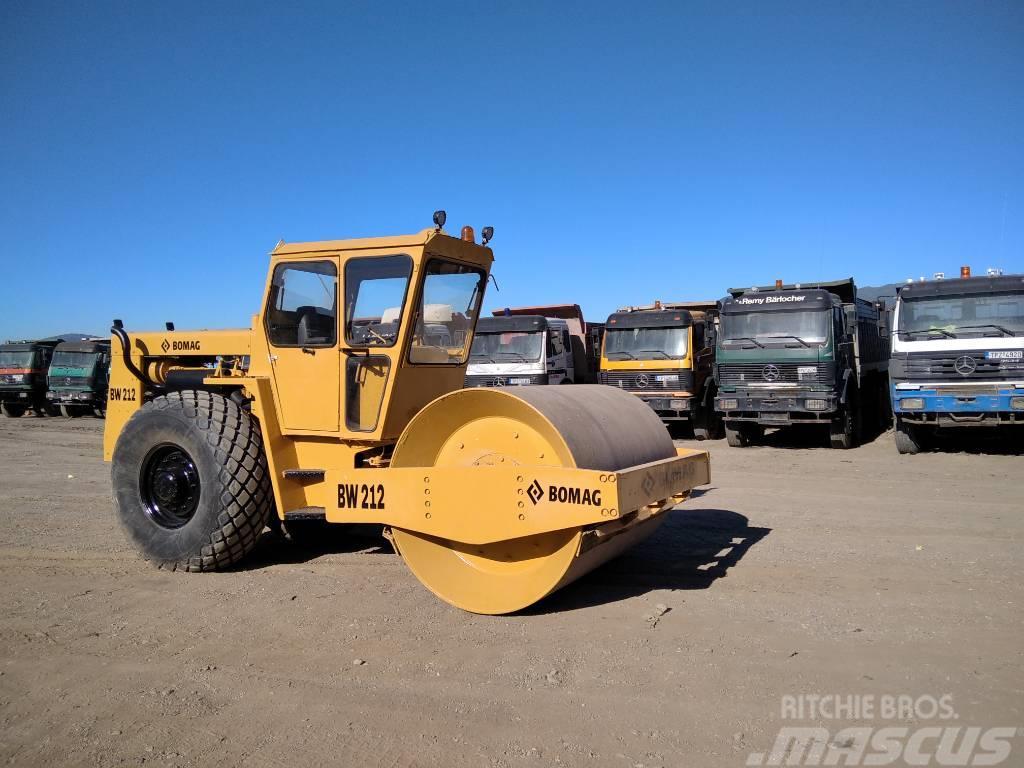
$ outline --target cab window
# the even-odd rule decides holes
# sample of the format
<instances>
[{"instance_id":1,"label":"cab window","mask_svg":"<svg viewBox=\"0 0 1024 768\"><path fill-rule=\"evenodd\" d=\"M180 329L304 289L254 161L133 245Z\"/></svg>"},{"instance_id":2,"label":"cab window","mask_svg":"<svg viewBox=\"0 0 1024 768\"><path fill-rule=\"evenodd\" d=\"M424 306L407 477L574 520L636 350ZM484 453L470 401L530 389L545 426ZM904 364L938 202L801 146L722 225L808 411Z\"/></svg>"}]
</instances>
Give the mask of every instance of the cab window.
<instances>
[{"instance_id":1,"label":"cab window","mask_svg":"<svg viewBox=\"0 0 1024 768\"><path fill-rule=\"evenodd\" d=\"M486 275L482 269L437 259L428 262L425 272L422 294L416 311L414 332L409 353L409 362L421 364L463 364L467 359L471 337L485 285Z\"/></svg>"},{"instance_id":2,"label":"cab window","mask_svg":"<svg viewBox=\"0 0 1024 768\"><path fill-rule=\"evenodd\" d=\"M356 258L348 261L345 266L345 338L350 345L361 347L390 347L396 343L412 269L412 259L405 254L378 257Z\"/></svg>"},{"instance_id":3,"label":"cab window","mask_svg":"<svg viewBox=\"0 0 1024 768\"><path fill-rule=\"evenodd\" d=\"M273 346L329 347L335 345L337 338L337 269L333 261L281 263L274 270L266 315L266 328L270 342Z\"/></svg>"}]
</instances>

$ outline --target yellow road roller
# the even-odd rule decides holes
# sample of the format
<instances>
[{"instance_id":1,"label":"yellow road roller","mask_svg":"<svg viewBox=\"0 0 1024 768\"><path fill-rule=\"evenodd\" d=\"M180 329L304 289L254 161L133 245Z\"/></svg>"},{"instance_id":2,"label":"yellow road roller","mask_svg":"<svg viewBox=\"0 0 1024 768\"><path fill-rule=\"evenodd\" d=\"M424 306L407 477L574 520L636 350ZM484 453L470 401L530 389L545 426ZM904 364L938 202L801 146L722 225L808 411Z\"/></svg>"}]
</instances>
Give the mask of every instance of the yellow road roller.
<instances>
[{"instance_id":1,"label":"yellow road roller","mask_svg":"<svg viewBox=\"0 0 1024 768\"><path fill-rule=\"evenodd\" d=\"M475 613L500 614L524 609L652 533L694 487L710 482L707 453L676 449L657 416L640 400L615 388L592 385L462 390L469 349L493 258L488 226L479 244L468 226L456 238L443 232L444 212L438 211L432 227L410 236L279 244L271 253L262 306L248 329L215 331L130 332L115 319L104 453L110 462L118 519L143 556L164 568L203 572L231 567L247 555L268 523L294 532L310 525L378 523L418 579L441 599Z\"/></svg>"}]
</instances>

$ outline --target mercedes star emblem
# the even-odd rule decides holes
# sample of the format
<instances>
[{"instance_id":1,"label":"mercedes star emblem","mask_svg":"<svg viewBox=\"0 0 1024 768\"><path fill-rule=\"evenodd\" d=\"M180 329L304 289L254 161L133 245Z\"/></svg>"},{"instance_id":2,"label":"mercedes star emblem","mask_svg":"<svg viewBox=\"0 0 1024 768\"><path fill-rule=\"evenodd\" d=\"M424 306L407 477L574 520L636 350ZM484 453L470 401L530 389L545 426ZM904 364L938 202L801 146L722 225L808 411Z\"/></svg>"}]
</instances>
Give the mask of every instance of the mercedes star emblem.
<instances>
[{"instance_id":1,"label":"mercedes star emblem","mask_svg":"<svg viewBox=\"0 0 1024 768\"><path fill-rule=\"evenodd\" d=\"M971 356L964 355L956 359L954 365L955 370L960 374L965 376L969 375L975 371L977 366L975 359Z\"/></svg>"},{"instance_id":2,"label":"mercedes star emblem","mask_svg":"<svg viewBox=\"0 0 1024 768\"><path fill-rule=\"evenodd\" d=\"M780 377L780 370L776 365L768 364L762 370L762 376L765 381L772 382L777 381Z\"/></svg>"},{"instance_id":3,"label":"mercedes star emblem","mask_svg":"<svg viewBox=\"0 0 1024 768\"><path fill-rule=\"evenodd\" d=\"M639 388L643 389L649 386L650 382L649 376L642 373L636 376L636 384Z\"/></svg>"}]
</instances>

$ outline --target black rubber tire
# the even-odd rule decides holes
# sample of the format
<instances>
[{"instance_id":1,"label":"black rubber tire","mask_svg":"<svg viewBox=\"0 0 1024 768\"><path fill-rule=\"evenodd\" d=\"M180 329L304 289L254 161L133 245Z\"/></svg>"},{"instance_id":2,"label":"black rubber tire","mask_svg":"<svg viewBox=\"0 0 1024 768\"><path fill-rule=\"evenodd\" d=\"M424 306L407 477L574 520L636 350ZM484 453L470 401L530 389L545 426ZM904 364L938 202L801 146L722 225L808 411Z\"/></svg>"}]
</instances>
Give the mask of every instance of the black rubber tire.
<instances>
[{"instance_id":1,"label":"black rubber tire","mask_svg":"<svg viewBox=\"0 0 1024 768\"><path fill-rule=\"evenodd\" d=\"M81 414L78 411L74 406L64 405L63 404L59 406L60 414L65 418L73 418Z\"/></svg>"},{"instance_id":2,"label":"black rubber tire","mask_svg":"<svg viewBox=\"0 0 1024 768\"><path fill-rule=\"evenodd\" d=\"M914 425L907 423L897 416L895 420L895 442L898 453L906 455L912 455L920 453L923 447L921 437Z\"/></svg>"},{"instance_id":3,"label":"black rubber tire","mask_svg":"<svg viewBox=\"0 0 1024 768\"><path fill-rule=\"evenodd\" d=\"M694 433L697 440L721 440L725 435L725 424L721 413L712 408L704 407L702 413L695 422Z\"/></svg>"},{"instance_id":4,"label":"black rubber tire","mask_svg":"<svg viewBox=\"0 0 1024 768\"><path fill-rule=\"evenodd\" d=\"M855 444L853 419L849 408L843 408L838 416L831 421L829 428L830 446L834 449L842 449L844 450L853 448Z\"/></svg>"},{"instance_id":5,"label":"black rubber tire","mask_svg":"<svg viewBox=\"0 0 1024 768\"><path fill-rule=\"evenodd\" d=\"M105 418L105 408L103 407L97 406L92 408L93 415L97 418Z\"/></svg>"},{"instance_id":6,"label":"black rubber tire","mask_svg":"<svg viewBox=\"0 0 1024 768\"><path fill-rule=\"evenodd\" d=\"M748 444L748 436L742 425L736 425L726 422L724 426L725 436L728 445L732 447L746 447Z\"/></svg>"},{"instance_id":7,"label":"black rubber tire","mask_svg":"<svg viewBox=\"0 0 1024 768\"><path fill-rule=\"evenodd\" d=\"M126 423L114 448L112 473L115 502L120 523L144 556L162 568L191 571L214 571L235 564L253 549L273 508L273 495L259 427L255 419L228 398L211 392L186 390L159 397L141 407ZM141 477L148 456L156 448L165 444L181 448L192 459L200 481L199 500L193 516L179 528L167 528L152 520L142 500Z\"/></svg>"},{"instance_id":8,"label":"black rubber tire","mask_svg":"<svg viewBox=\"0 0 1024 768\"><path fill-rule=\"evenodd\" d=\"M26 409L24 405L3 403L0 406L0 413L1 411L6 418L18 418L25 414Z\"/></svg>"}]
</instances>

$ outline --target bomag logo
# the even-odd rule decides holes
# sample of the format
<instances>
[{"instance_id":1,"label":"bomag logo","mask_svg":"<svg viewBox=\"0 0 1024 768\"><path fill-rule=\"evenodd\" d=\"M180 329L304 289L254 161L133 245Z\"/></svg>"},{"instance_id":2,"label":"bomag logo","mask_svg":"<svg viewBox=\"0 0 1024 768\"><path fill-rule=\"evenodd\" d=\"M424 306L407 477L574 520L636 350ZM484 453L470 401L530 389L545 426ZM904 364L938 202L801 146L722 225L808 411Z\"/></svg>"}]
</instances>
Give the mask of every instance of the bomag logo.
<instances>
[{"instance_id":1,"label":"bomag logo","mask_svg":"<svg viewBox=\"0 0 1024 768\"><path fill-rule=\"evenodd\" d=\"M170 351L180 352L181 351L201 351L200 342L197 340L177 340L169 341L165 338L161 344L161 348L165 354Z\"/></svg>"},{"instance_id":2,"label":"bomag logo","mask_svg":"<svg viewBox=\"0 0 1024 768\"><path fill-rule=\"evenodd\" d=\"M527 490L527 494L534 506L546 497L549 502L581 505L600 506L601 502L601 489L586 489L575 487L553 485L549 486L546 493L543 486L535 479Z\"/></svg>"}]
</instances>

